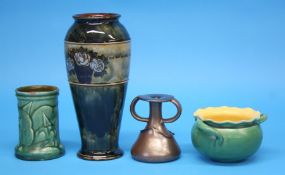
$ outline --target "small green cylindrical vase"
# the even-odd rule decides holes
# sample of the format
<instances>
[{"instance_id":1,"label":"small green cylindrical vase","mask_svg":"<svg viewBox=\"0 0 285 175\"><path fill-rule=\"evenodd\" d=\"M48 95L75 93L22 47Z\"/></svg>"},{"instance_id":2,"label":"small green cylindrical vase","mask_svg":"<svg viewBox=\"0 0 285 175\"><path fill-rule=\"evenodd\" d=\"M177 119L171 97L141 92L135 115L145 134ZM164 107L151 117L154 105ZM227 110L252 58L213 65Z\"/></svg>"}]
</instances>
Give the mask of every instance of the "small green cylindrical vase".
<instances>
[{"instance_id":1,"label":"small green cylindrical vase","mask_svg":"<svg viewBox=\"0 0 285 175\"><path fill-rule=\"evenodd\" d=\"M53 86L47 86L43 85L41 86L29 86L21 87L16 89L16 95L18 100L19 122L19 143L16 147L15 152L16 157L20 159L27 160L47 160L56 158L61 157L64 153L64 148L60 141L59 133L58 128L58 101L57 99L59 92L58 88Z\"/></svg>"}]
</instances>

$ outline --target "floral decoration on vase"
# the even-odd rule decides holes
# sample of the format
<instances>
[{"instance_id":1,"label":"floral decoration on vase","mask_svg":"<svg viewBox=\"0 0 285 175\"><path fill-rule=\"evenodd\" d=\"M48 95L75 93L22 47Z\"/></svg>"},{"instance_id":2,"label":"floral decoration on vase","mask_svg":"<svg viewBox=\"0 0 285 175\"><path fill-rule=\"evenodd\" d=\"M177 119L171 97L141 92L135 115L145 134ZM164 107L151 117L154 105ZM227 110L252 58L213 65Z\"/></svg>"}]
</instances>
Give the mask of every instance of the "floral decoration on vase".
<instances>
[{"instance_id":1,"label":"floral decoration on vase","mask_svg":"<svg viewBox=\"0 0 285 175\"><path fill-rule=\"evenodd\" d=\"M66 65L68 73L71 75L75 74L80 84L81 83L86 84L90 84L92 79L92 76L96 77L100 77L104 76L107 72L106 70L109 62L107 57L103 55L98 55L98 53L91 50L86 49L88 48L78 47L80 48L72 48L68 50L68 57L66 61Z\"/></svg>"}]
</instances>

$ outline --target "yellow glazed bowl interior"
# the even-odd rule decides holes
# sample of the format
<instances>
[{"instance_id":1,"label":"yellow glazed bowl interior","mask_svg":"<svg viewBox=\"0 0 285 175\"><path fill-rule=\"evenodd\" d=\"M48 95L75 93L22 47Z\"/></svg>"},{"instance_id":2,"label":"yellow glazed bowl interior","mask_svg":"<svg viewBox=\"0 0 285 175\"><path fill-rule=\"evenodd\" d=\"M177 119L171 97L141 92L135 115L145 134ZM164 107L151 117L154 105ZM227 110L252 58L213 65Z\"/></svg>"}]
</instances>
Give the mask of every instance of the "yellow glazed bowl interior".
<instances>
[{"instance_id":1,"label":"yellow glazed bowl interior","mask_svg":"<svg viewBox=\"0 0 285 175\"><path fill-rule=\"evenodd\" d=\"M211 121L215 123L225 123L225 122L229 123L233 123L250 122L256 120L258 120L260 118L261 114L259 111L256 111L251 108L243 108L233 107L223 106L221 107L211 107L199 109L194 113L194 116L199 118L204 121Z\"/></svg>"}]
</instances>

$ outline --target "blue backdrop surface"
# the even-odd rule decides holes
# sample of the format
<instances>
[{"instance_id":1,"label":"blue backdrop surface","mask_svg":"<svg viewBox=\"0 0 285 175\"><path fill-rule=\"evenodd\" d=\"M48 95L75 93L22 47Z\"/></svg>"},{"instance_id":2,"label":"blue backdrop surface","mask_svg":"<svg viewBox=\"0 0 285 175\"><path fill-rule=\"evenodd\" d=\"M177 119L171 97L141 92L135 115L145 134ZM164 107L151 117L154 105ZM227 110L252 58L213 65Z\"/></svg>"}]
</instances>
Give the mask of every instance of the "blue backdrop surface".
<instances>
[{"instance_id":1,"label":"blue backdrop surface","mask_svg":"<svg viewBox=\"0 0 285 175\"><path fill-rule=\"evenodd\" d=\"M285 158L285 125L284 119L285 95L285 1L271 0L215 0L184 0L177 1L169 0L143 1L120 0L95 0L91 1L67 0L32 1L0 0L0 66L1 83L0 90L0 124L0 174L90 174L165 174L220 174L268 174L272 172L280 174L283 169ZM76 153L80 147L79 131L66 74L63 49L63 42L66 32L73 22L72 15L87 12L116 12L122 15L120 20L128 30L132 40L132 57L130 79L125 105L120 136L120 145L125 153L123 157L112 161L94 162L81 160L76 157ZM223 105L246 107L252 107L268 115L269 119L262 126L264 133L263 143L259 151L252 157L245 162L229 164L215 163L207 160L198 154L192 145L190 137L191 129L194 122L192 115L197 108L209 106L220 106ZM33 162L19 160L14 157L14 148L18 141L18 120L17 103L14 90L18 87L32 84L49 84L58 86L60 90L59 103L61 139L66 149L66 155L56 160ZM176 139L182 150L181 158L173 162L158 164L149 164L137 162L131 159L130 150L140 130L144 128L145 124L134 120L129 113L129 106L132 99L137 95L149 93L165 93L174 95L181 103L183 107L183 112L181 117L177 122L167 125L168 129L175 133ZM170 105L164 105L164 116L169 116L175 113L174 107ZM148 106L143 103L138 106L138 112L147 116Z\"/></svg>"}]
</instances>

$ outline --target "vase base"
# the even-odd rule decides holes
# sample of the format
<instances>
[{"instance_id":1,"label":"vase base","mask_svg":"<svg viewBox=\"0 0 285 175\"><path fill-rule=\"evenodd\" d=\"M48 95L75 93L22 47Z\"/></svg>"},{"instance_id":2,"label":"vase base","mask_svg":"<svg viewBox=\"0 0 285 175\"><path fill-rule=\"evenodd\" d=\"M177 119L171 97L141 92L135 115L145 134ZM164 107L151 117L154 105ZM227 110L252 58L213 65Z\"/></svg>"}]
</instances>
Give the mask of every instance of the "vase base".
<instances>
[{"instance_id":1,"label":"vase base","mask_svg":"<svg viewBox=\"0 0 285 175\"><path fill-rule=\"evenodd\" d=\"M138 156L132 155L132 158L137 161L141 162L150 163L162 163L174 161L178 159L179 159L180 155L175 156L171 156L165 157L166 156L160 157L150 157Z\"/></svg>"},{"instance_id":2,"label":"vase base","mask_svg":"<svg viewBox=\"0 0 285 175\"><path fill-rule=\"evenodd\" d=\"M78 157L85 160L92 160L96 161L107 160L111 160L119 158L122 156L123 156L123 151L120 149L116 149L118 150L103 152L99 152L93 153L95 152L86 153L82 153L80 150L77 154Z\"/></svg>"},{"instance_id":3,"label":"vase base","mask_svg":"<svg viewBox=\"0 0 285 175\"><path fill-rule=\"evenodd\" d=\"M59 147L48 147L40 149L28 150L22 150L21 147L17 146L15 155L18 159L30 161L38 161L55 159L63 156L65 152L64 148L61 144Z\"/></svg>"}]
</instances>

